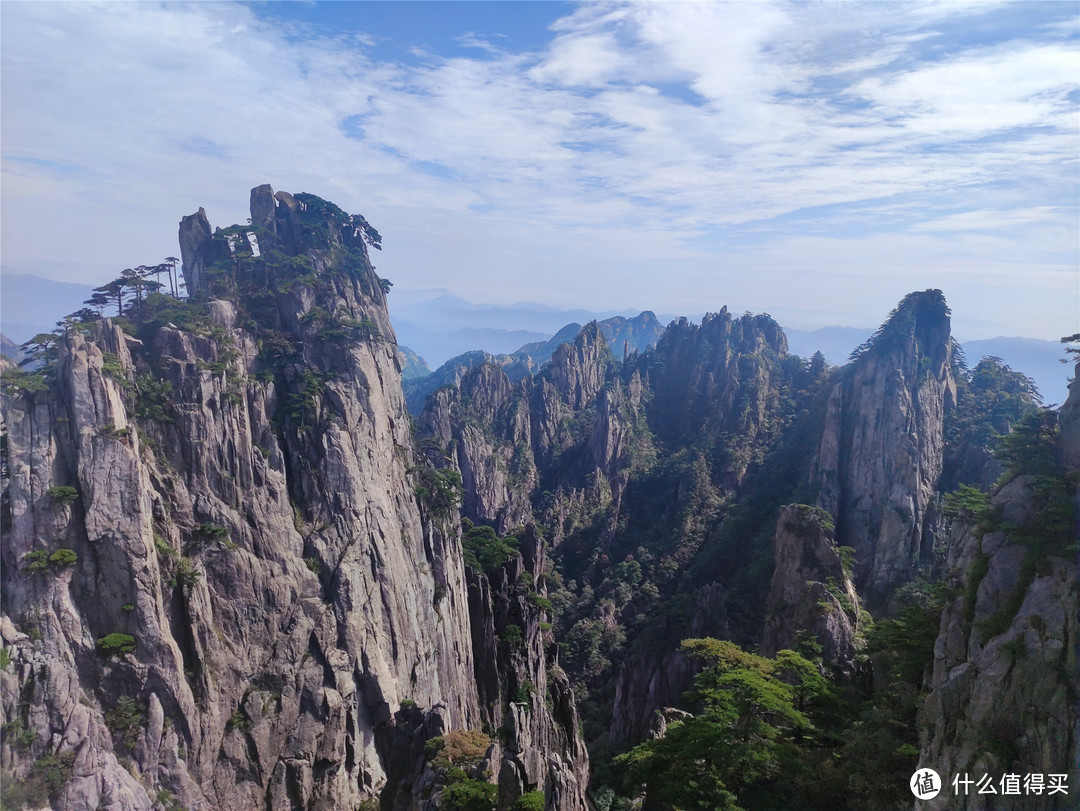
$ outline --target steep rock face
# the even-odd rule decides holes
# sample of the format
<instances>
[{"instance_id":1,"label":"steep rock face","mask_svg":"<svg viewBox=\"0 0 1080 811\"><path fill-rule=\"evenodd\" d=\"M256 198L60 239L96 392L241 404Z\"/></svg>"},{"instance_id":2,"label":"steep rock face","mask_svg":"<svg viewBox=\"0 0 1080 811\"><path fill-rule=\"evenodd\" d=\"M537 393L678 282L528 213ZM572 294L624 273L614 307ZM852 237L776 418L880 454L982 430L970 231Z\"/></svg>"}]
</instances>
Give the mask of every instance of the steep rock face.
<instances>
[{"instance_id":1,"label":"steep rock face","mask_svg":"<svg viewBox=\"0 0 1080 811\"><path fill-rule=\"evenodd\" d=\"M674 447L693 437L713 437L725 433L737 436L745 443L752 443L764 425L770 406L770 380L774 358L787 354L787 340L776 322L764 315L733 318L724 306L718 313L705 315L699 327L682 318L673 322L658 343L649 364L646 386L654 393L650 421L659 437ZM736 478L741 478L745 465L733 470Z\"/></svg>"},{"instance_id":2,"label":"steep rock face","mask_svg":"<svg viewBox=\"0 0 1080 811\"><path fill-rule=\"evenodd\" d=\"M206 261L212 241L212 235L209 222L204 209L200 207L196 213L182 218L179 229L179 243L182 261L182 269L187 283L193 289L200 289Z\"/></svg>"},{"instance_id":3,"label":"steep rock face","mask_svg":"<svg viewBox=\"0 0 1080 811\"><path fill-rule=\"evenodd\" d=\"M644 651L627 658L618 670L612 718L608 735L612 742L639 741L663 728L663 716L670 713L670 706L683 703L685 693L693 688L694 677L702 668L702 661L671 647L673 640L677 645L682 639L707 637L730 638L730 629L722 589L714 583L697 590L693 597L694 610L691 621L683 626L671 621L657 631L657 637L665 641L659 650Z\"/></svg>"},{"instance_id":4,"label":"steep rock face","mask_svg":"<svg viewBox=\"0 0 1080 811\"><path fill-rule=\"evenodd\" d=\"M558 649L550 630L550 609L545 607L546 592L541 575L545 568L545 551L531 526L521 536L522 554L513 556L492 576L470 569L470 602L473 612L481 703L485 719L492 727L502 726L506 736L495 745L489 761L497 765L501 807L507 807L528 790L544 791L549 809L588 809L586 791L589 780L589 760L581 736L580 725L569 680L558 664ZM479 663L496 663L494 670Z\"/></svg>"},{"instance_id":5,"label":"steep rock face","mask_svg":"<svg viewBox=\"0 0 1080 811\"><path fill-rule=\"evenodd\" d=\"M1075 365L1073 371L1073 380L1069 387L1069 396L1059 411L1060 429L1059 447L1060 451L1060 462L1069 470L1080 469L1080 360Z\"/></svg>"},{"instance_id":6,"label":"steep rock face","mask_svg":"<svg viewBox=\"0 0 1080 811\"><path fill-rule=\"evenodd\" d=\"M912 578L919 565L932 559L937 516L933 506L937 482L942 469L944 413L954 398L949 314L941 291L933 290L907 295L867 348L845 371L828 399L824 430L810 477L821 486L818 503L835 517L837 542L855 549L855 582L860 591L876 597L898 582Z\"/></svg>"},{"instance_id":7,"label":"steep rock face","mask_svg":"<svg viewBox=\"0 0 1080 811\"><path fill-rule=\"evenodd\" d=\"M413 784L416 768L396 769L393 754L414 737L394 722L405 699L415 703L425 733L480 725L464 571L457 532L414 497L412 441L400 386L399 362L381 291L358 232L339 223L324 234L313 233L308 201L278 194L274 223L305 251L294 255L309 274L295 279L266 264L219 261L232 250L211 234L203 213L184 219L181 242L189 291L265 277L266 293L257 303L273 314L274 331L256 339L242 327L232 302L208 301L208 322L193 331L166 324L153 331L148 345L107 322L62 340L53 390L5 398L9 478L6 485L2 636L12 663L3 671L3 720L27 732L21 739L4 738L4 761L18 778L32 777L46 755L70 760L72 779L52 799L57 808L150 808L157 791L168 791L188 808L355 807L395 782ZM71 550L70 562L32 565L58 548ZM292 353L267 366L272 337ZM333 329L347 329L357 340L335 341ZM424 807L418 793L402 808Z\"/></svg>"},{"instance_id":8,"label":"steep rock face","mask_svg":"<svg viewBox=\"0 0 1080 811\"><path fill-rule=\"evenodd\" d=\"M766 618L761 647L762 655L771 658L782 649L797 649L800 633L809 632L821 647L822 661L839 675L850 675L854 666L855 652L855 635L858 628L858 598L835 541L831 518L821 510L802 505L787 505L781 510L777 523L775 542L775 568L766 607Z\"/></svg>"},{"instance_id":9,"label":"steep rock face","mask_svg":"<svg viewBox=\"0 0 1080 811\"><path fill-rule=\"evenodd\" d=\"M502 368L491 362L464 372L457 387L440 390L432 394L420 419L420 433L434 463L440 466L450 465L460 471L465 491L464 515L475 521L492 524L502 532L533 521L530 497L539 486L553 490L564 484L569 490L580 486L586 475L602 467L600 460L613 460L620 434L616 407L624 402L621 385L611 375L610 353L594 322L581 330L573 343L559 347L545 373L512 384ZM590 410L600 402L595 419ZM640 400L640 380L635 386Z\"/></svg>"},{"instance_id":10,"label":"steep rock face","mask_svg":"<svg viewBox=\"0 0 1080 811\"><path fill-rule=\"evenodd\" d=\"M536 481L531 454L521 449L528 446L529 418L527 401L520 386L512 387L501 367L488 363L465 373L459 388L442 389L432 395L419 421L420 433L434 464L455 468L461 473L464 492L463 513L473 521L493 524L501 531L524 525L532 518L528 495ZM496 433L501 424L509 435Z\"/></svg>"},{"instance_id":11,"label":"steep rock face","mask_svg":"<svg viewBox=\"0 0 1080 811\"><path fill-rule=\"evenodd\" d=\"M1069 527L1054 531L1045 526L1048 504L1040 498L1040 476L1021 474L993 496L990 531L962 521L953 528L947 561L949 578L962 594L944 609L935 646L930 691L921 712L921 763L933 766L941 775L968 773L974 780L984 774L1021 773L1065 774L1070 795L1080 776L1080 711L1075 700L1080 691L1078 632L1080 625L1080 572L1074 547L1080 535L1080 490L1076 465L1069 464L1058 482L1066 488L1063 506L1072 505ZM1069 447L1077 433L1080 395L1074 382L1068 406L1061 409L1057 451L1061 459L1070 460ZM1063 809L1076 807L1073 796L1025 795L1011 798L1010 809ZM974 793L956 802L943 802L930 807L984 808L981 797ZM1047 542L1055 533L1057 546Z\"/></svg>"}]
</instances>

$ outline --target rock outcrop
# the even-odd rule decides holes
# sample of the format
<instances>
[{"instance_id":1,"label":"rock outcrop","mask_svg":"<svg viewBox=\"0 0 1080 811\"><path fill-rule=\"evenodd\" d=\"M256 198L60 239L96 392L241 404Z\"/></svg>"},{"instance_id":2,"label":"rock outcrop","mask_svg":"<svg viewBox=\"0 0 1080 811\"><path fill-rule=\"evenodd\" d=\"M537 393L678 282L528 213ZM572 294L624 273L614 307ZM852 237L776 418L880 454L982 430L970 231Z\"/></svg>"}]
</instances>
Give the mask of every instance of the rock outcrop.
<instances>
[{"instance_id":1,"label":"rock outcrop","mask_svg":"<svg viewBox=\"0 0 1080 811\"><path fill-rule=\"evenodd\" d=\"M835 517L837 542L855 549L855 583L860 592L873 598L883 596L891 587L914 576L920 565L931 562L938 518L934 505L937 483L942 470L944 414L954 401L949 311L940 291L932 290L907 295L860 356L843 371L828 400L823 434L813 465L811 479L821 487L817 503Z\"/></svg>"},{"instance_id":2,"label":"rock outcrop","mask_svg":"<svg viewBox=\"0 0 1080 811\"><path fill-rule=\"evenodd\" d=\"M761 647L762 655L772 658L778 650L799 648L802 634L820 645L822 662L838 677L851 677L855 661L855 638L859 621L859 600L834 537L831 517L822 510L804 505L787 505L781 510L777 523L775 541L775 567L766 607L766 617Z\"/></svg>"},{"instance_id":3,"label":"rock outcrop","mask_svg":"<svg viewBox=\"0 0 1080 811\"><path fill-rule=\"evenodd\" d=\"M183 219L180 238L190 301L162 298L136 316L137 338L107 319L70 332L60 341L54 379L47 391L24 391L4 398L7 461L3 508L2 703L4 771L59 809L148 809L176 802L188 808L356 808L389 796L395 809L434 808L423 744L426 738L503 719L482 708L476 678L495 663L474 660L473 621L456 511L419 497L424 466L414 447L401 387L401 366L381 284L366 254L377 235L366 222L310 195L289 195L261 187L252 191L252 225L259 227L259 256L237 248L244 226L212 234L204 212ZM559 768L528 772L530 786L547 792L549 810L585 808L572 694L555 682L567 733L521 734L516 752Z\"/></svg>"},{"instance_id":4,"label":"rock outcrop","mask_svg":"<svg viewBox=\"0 0 1080 811\"><path fill-rule=\"evenodd\" d=\"M927 698L921 714L922 763L945 775L969 775L972 779L1008 773L1064 774L1069 794L1024 794L1010 799L1010 809L1063 809L1075 807L1075 787L1080 779L1080 709L1075 698L1080 692L1078 629L1080 625L1080 572L1076 551L1080 537L1080 467L1071 455L1080 424L1080 388L1075 382L1058 416L1061 426L1054 445L1044 449L1043 470L1017 475L993 496L988 510L979 517L954 524L947 560L948 578L960 594L943 610ZM948 798L926 804L929 808L979 809L986 807L975 792L956 798L948 786ZM1060 466L1054 471L1054 454Z\"/></svg>"}]
</instances>

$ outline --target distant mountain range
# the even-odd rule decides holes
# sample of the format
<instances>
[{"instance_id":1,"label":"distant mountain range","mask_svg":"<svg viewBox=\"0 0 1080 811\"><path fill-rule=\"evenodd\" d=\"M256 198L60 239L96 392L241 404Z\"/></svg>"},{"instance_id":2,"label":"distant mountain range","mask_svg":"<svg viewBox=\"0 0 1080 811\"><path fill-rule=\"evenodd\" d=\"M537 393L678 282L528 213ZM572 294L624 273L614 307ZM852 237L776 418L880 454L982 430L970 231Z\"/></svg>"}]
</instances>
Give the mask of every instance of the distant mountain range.
<instances>
[{"instance_id":1,"label":"distant mountain range","mask_svg":"<svg viewBox=\"0 0 1080 811\"><path fill-rule=\"evenodd\" d=\"M525 344L512 353L495 355L482 350L472 350L449 359L428 376L413 374L403 380L408 408L415 415L420 415L428 394L444 386L457 385L465 372L484 363L500 364L512 383L533 373L549 361L558 347L565 343L573 342L582 328L581 324L571 321L549 339ZM598 325L609 347L620 358L630 352L640 352L655 344L666 329L651 311L645 311L633 317L615 316L598 321ZM403 352L408 359L411 350L403 346Z\"/></svg>"},{"instance_id":2,"label":"distant mountain range","mask_svg":"<svg viewBox=\"0 0 1080 811\"><path fill-rule=\"evenodd\" d=\"M21 344L37 334L51 331L62 317L81 308L92 293L93 287L89 285L56 281L30 274L4 272L0 277L0 331L16 344Z\"/></svg>"},{"instance_id":3,"label":"distant mountain range","mask_svg":"<svg viewBox=\"0 0 1080 811\"><path fill-rule=\"evenodd\" d=\"M536 360L539 346L560 338L550 349L575 336L583 323L619 318L631 320L639 311L590 311L582 309L561 309L533 302L521 302L511 305L475 304L455 295L450 290L394 290L389 297L389 309L398 342L419 357L410 361L407 376L414 381L424 377L429 369L477 349L494 356L524 353ZM31 274L5 272L0 278L0 329L16 346L38 333L51 331L61 317L80 308L93 291L91 285L55 281ZM1064 402L1070 368L1059 362L1064 355L1059 342L1021 337L996 337L962 342L970 366L986 355L996 356L1034 380L1048 406ZM832 326L809 331L785 328L790 351L806 358L819 350L833 365L845 364L851 351L870 336L875 329ZM624 339L607 336L617 357L621 357ZM677 316L665 313L652 316L662 328ZM690 319L700 321L700 314Z\"/></svg>"}]
</instances>

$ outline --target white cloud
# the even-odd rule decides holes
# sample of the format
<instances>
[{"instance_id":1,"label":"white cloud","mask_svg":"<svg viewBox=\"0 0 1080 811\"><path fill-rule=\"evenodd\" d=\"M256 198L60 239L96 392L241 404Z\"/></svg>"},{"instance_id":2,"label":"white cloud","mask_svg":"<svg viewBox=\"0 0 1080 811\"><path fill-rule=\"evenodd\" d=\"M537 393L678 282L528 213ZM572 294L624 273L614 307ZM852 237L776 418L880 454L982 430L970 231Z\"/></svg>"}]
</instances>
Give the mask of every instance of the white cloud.
<instances>
[{"instance_id":1,"label":"white cloud","mask_svg":"<svg viewBox=\"0 0 1080 811\"><path fill-rule=\"evenodd\" d=\"M827 4L693 3L585 4L556 23L543 52L519 53L464 31L452 33L477 56L445 58L428 50L412 63L375 59L376 32L328 36L263 20L247 5L3 4L3 179L5 268L49 259L92 267L122 267L172 252L178 217L204 204L216 225L243 220L248 187L268 180L285 189L315 192L368 217L386 236L385 264L403 286L450 286L464 293L506 288L508 298L592 296L585 304L669 308L694 299L724 266L724 291L763 309L795 289L803 303L831 295L811 284L815 276L862 263L875 302L913 284L912 266L930 268L962 298L979 266L1001 282L1067 301L1076 286L1077 93L1075 22L1040 21L990 42L958 42L956 21L994 13L998 4ZM72 242L58 245L51 236L62 219ZM804 282L782 287L794 267Z\"/></svg>"}]
</instances>

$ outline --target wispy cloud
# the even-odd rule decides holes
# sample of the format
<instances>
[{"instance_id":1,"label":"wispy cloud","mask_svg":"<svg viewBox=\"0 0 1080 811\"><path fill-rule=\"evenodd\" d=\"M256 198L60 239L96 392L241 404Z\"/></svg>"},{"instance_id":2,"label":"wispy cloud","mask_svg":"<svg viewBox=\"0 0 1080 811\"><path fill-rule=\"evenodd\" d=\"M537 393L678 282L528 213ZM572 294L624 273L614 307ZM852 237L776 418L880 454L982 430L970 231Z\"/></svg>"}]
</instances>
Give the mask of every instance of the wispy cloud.
<instances>
[{"instance_id":1,"label":"wispy cloud","mask_svg":"<svg viewBox=\"0 0 1080 811\"><path fill-rule=\"evenodd\" d=\"M522 53L493 35L457 30L454 55L415 49L412 58L377 59L378 30L339 32L263 18L257 6L212 4L3 4L4 263L16 269L45 259L119 268L169 251L179 215L205 204L214 224L243 221L247 187L269 180L284 189L313 191L369 217L388 238L383 270L404 286L447 286L475 296L495 295L607 306L702 307L701 299L774 310L836 295L825 280L861 266L867 306L921 281L946 288L959 315L965 298L984 303L973 275L982 266L1002 292L1001 322L1020 332L1022 315L1008 312L1009 284L1066 304L1027 331L1075 331L1076 280L1077 232L1077 14L1065 4L932 3L587 3L553 24L545 47ZM71 245L50 237L63 218ZM806 283L776 284L794 273Z\"/></svg>"}]
</instances>

